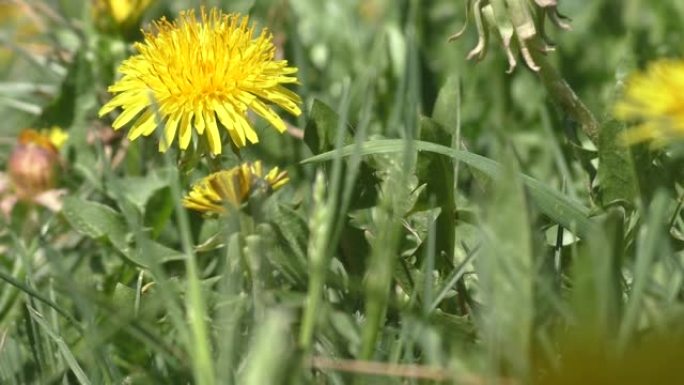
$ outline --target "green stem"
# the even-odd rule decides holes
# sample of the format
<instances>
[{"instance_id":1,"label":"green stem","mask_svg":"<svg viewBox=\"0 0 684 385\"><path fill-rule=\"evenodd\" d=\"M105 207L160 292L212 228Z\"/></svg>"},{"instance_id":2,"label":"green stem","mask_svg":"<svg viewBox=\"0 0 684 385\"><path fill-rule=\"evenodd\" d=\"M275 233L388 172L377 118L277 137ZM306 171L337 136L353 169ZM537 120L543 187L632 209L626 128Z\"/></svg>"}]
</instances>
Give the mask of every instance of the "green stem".
<instances>
[{"instance_id":1,"label":"green stem","mask_svg":"<svg viewBox=\"0 0 684 385\"><path fill-rule=\"evenodd\" d=\"M265 247L260 236L255 234L250 234L245 237L245 250L244 254L246 259L251 280L252 296L255 322L259 323L263 321L266 313L265 288L263 264L264 255L262 253Z\"/></svg>"},{"instance_id":2,"label":"green stem","mask_svg":"<svg viewBox=\"0 0 684 385\"><path fill-rule=\"evenodd\" d=\"M548 61L544 55L540 54L535 54L534 59L540 68L538 74L540 79L550 95L568 117L577 122L584 133L595 145L598 145L600 125L592 113L554 67Z\"/></svg>"},{"instance_id":3,"label":"green stem","mask_svg":"<svg viewBox=\"0 0 684 385\"><path fill-rule=\"evenodd\" d=\"M304 351L309 352L312 346L316 323L323 298L326 272L330 257L327 251L330 232L331 210L325 199L325 180L322 173L318 173L314 186L314 210L309 224L310 238L307 252L309 259L309 270L310 274L308 290L299 339L299 345Z\"/></svg>"},{"instance_id":4,"label":"green stem","mask_svg":"<svg viewBox=\"0 0 684 385\"><path fill-rule=\"evenodd\" d=\"M209 337L205 317L207 313L205 301L202 294L201 279L190 236L191 232L188 215L181 203L181 193L179 183L171 183L172 194L176 199L176 211L178 219L182 247L185 255L185 263L187 275L187 292L186 303L188 318L192 335L191 342L192 359L194 376L197 384L208 385L215 384L214 370ZM176 173L174 180L178 180L178 173Z\"/></svg>"},{"instance_id":5,"label":"green stem","mask_svg":"<svg viewBox=\"0 0 684 385\"><path fill-rule=\"evenodd\" d=\"M0 296L0 322L2 322L10 313L14 307L19 293L17 286L10 282L11 285L16 287L4 287ZM18 283L24 280L26 272L25 271L21 259L16 258L14 262L13 268L10 276ZM3 274L1 270L0 274Z\"/></svg>"}]
</instances>

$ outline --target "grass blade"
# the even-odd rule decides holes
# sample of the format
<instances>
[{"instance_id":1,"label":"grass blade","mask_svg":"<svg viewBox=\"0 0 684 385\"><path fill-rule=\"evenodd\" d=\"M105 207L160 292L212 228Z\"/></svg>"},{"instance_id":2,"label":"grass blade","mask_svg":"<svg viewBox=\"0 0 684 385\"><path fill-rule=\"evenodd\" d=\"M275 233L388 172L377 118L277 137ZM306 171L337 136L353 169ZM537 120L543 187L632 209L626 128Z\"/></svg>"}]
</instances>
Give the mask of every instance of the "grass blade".
<instances>
[{"instance_id":1,"label":"grass blade","mask_svg":"<svg viewBox=\"0 0 684 385\"><path fill-rule=\"evenodd\" d=\"M533 200L541 212L560 224L582 236L586 236L592 233L594 226L589 217L589 209L563 195L563 194L547 186L538 180L523 174L521 178ZM486 174L490 177L495 178L502 173L501 165L491 159L475 154L424 141L414 141L413 145L416 150L446 155L458 160ZM346 146L334 152L328 152L311 157L302 161L302 163L307 163L327 161L332 159L338 151L344 156L349 156L355 151L363 155L394 153L404 151L406 141L399 139L370 140L362 144L360 149L355 149L355 146Z\"/></svg>"},{"instance_id":2,"label":"grass blade","mask_svg":"<svg viewBox=\"0 0 684 385\"><path fill-rule=\"evenodd\" d=\"M60 352L64 358L67 364L78 380L81 385L90 385L91 383L87 376L78 363L75 357L63 339L56 333L52 330L48 323L36 310L29 307L29 311L32 319L52 338L57 345Z\"/></svg>"}]
</instances>

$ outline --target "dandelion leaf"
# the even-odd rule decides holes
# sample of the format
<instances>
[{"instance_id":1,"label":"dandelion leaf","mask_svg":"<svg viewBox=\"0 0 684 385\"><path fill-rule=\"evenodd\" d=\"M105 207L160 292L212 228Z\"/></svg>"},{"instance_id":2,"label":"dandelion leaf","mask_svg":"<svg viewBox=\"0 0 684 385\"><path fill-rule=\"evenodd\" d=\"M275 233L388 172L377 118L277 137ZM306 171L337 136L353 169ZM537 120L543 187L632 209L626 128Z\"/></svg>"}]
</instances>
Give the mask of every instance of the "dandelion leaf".
<instances>
[{"instance_id":1,"label":"dandelion leaf","mask_svg":"<svg viewBox=\"0 0 684 385\"><path fill-rule=\"evenodd\" d=\"M624 130L625 125L612 119L602 126L599 139L599 163L598 172L601 188L601 202L604 207L616 203L626 204L630 205L636 196L637 192L637 184L634 167L629 148L622 144L620 140L620 135Z\"/></svg>"}]
</instances>

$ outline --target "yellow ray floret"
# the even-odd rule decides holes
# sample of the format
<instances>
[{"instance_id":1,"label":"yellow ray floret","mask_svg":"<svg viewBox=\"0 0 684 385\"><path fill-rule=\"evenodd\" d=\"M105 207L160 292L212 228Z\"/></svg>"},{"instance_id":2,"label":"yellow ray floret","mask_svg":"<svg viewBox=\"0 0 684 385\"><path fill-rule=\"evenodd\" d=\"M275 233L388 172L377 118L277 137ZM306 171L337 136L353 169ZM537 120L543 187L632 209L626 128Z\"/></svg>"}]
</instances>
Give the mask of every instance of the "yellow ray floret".
<instances>
[{"instance_id":1,"label":"yellow ray floret","mask_svg":"<svg viewBox=\"0 0 684 385\"><path fill-rule=\"evenodd\" d=\"M248 200L249 196L257 192L270 192L278 189L289 181L287 173L275 167L265 175L261 162L257 161L253 163L245 163L227 170L220 171L203 178L193 185L192 190L183 198L183 205L188 208L202 212L224 214L229 207L236 209Z\"/></svg>"},{"instance_id":2,"label":"yellow ray floret","mask_svg":"<svg viewBox=\"0 0 684 385\"><path fill-rule=\"evenodd\" d=\"M623 98L616 104L614 113L618 119L637 122L637 126L625 133L624 138L627 143L650 142L657 146L663 145L674 139L684 138L684 88L684 60L663 59L650 64L645 71L634 74L627 80Z\"/></svg>"},{"instance_id":3,"label":"yellow ray floret","mask_svg":"<svg viewBox=\"0 0 684 385\"><path fill-rule=\"evenodd\" d=\"M118 71L124 76L107 90L116 95L98 111L102 116L120 107L123 112L113 121L113 128L118 129L133 121L128 136L131 140L152 134L159 127L161 131L159 149L164 152L178 135L179 148L186 150L193 136L204 138L212 154L220 154L222 150L222 137L219 127L223 127L238 148L259 140L247 116L249 109L266 120L280 132L286 131L286 124L271 107L276 105L294 116L300 115L300 97L282 85L297 82L296 68L288 66L287 60L276 60L271 34L264 29L256 38L254 27L248 26L248 17L235 14L225 14L215 9L207 12L203 8L198 21L194 11L181 12L179 19L171 23L164 19L154 23L156 33L146 33L144 42L136 44L137 54L124 61Z\"/></svg>"}]
</instances>

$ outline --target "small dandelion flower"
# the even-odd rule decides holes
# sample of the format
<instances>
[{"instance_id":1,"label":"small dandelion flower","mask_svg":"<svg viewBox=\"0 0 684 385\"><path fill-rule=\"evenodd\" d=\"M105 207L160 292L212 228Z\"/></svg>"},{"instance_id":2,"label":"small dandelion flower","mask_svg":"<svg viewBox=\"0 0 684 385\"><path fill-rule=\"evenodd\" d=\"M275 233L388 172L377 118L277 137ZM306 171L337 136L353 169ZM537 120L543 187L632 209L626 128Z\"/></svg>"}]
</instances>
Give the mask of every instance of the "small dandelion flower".
<instances>
[{"instance_id":1,"label":"small dandelion flower","mask_svg":"<svg viewBox=\"0 0 684 385\"><path fill-rule=\"evenodd\" d=\"M192 190L183 198L183 206L201 212L221 214L226 213L227 207L238 208L249 199L251 195L259 193L268 193L278 189L289 181L286 171L282 171L276 166L265 175L261 162L257 161L253 163L245 163L227 170L220 171L203 178L193 185Z\"/></svg>"},{"instance_id":2,"label":"small dandelion flower","mask_svg":"<svg viewBox=\"0 0 684 385\"><path fill-rule=\"evenodd\" d=\"M633 144L644 142L652 142L657 146L678 138L684 138L684 87L684 60L663 59L650 64L645 71L634 74L627 79L623 97L616 105L614 111L615 116L620 120L637 122L637 126L626 132L623 137L626 143Z\"/></svg>"},{"instance_id":3,"label":"small dandelion flower","mask_svg":"<svg viewBox=\"0 0 684 385\"><path fill-rule=\"evenodd\" d=\"M123 30L137 26L146 10L151 6L154 0L93 0L92 6L93 16L97 25L105 26L108 20L113 21L114 25Z\"/></svg>"},{"instance_id":4,"label":"small dandelion flower","mask_svg":"<svg viewBox=\"0 0 684 385\"><path fill-rule=\"evenodd\" d=\"M203 8L198 22L192 10L182 13L177 21L171 22L164 19L154 23L156 33L146 33L144 42L135 45L138 53L123 62L118 70L124 76L108 90L117 95L100 109L101 117L121 106L123 110L113 123L113 128L118 129L132 121L133 125L128 134L130 140L152 134L157 126L156 115L160 116L163 133L159 146L160 151L166 151L177 135L180 149L187 149L195 131L197 137L205 138L211 154L220 154L223 149L219 124L227 130L231 139L238 148L259 140L247 117L249 109L266 120L280 132L286 131L286 125L272 108L273 104L296 116L301 113L299 96L282 85L297 82L295 75L297 68L288 66L287 60L275 60L275 47L270 33L264 29L255 39L255 28L248 26L248 17L235 14L225 14L215 9L207 13Z\"/></svg>"}]
</instances>

